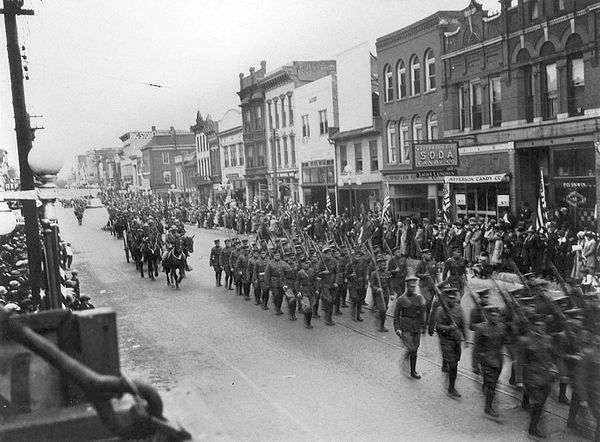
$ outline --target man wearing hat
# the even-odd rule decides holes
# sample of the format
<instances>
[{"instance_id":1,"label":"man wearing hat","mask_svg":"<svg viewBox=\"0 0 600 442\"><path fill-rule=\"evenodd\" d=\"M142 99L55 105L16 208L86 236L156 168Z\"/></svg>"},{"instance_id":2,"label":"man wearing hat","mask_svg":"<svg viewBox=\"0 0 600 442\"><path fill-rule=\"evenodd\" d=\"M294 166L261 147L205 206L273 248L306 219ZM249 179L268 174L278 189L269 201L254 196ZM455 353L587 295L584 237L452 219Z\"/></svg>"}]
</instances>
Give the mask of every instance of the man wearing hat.
<instances>
[{"instance_id":1,"label":"man wearing hat","mask_svg":"<svg viewBox=\"0 0 600 442\"><path fill-rule=\"evenodd\" d=\"M242 244L239 239L235 238L234 241L234 247L230 254L229 260L229 264L232 273L231 278L236 287L236 293L241 294L241 274L238 272L236 272L236 264L238 259L243 253Z\"/></svg>"},{"instance_id":2,"label":"man wearing hat","mask_svg":"<svg viewBox=\"0 0 600 442\"><path fill-rule=\"evenodd\" d=\"M494 399L495 391L498 379L502 370L503 360L502 349L504 345L508 343L509 336L505 326L500 320L500 315L499 308L487 302L482 308L484 309L487 319L477 326L474 338L474 347L472 353L472 365L473 371L477 374L481 373L483 377L483 389L485 396L485 404L484 413L488 416L495 419L500 418L499 414L495 411L492 405Z\"/></svg>"},{"instance_id":3,"label":"man wearing hat","mask_svg":"<svg viewBox=\"0 0 600 442\"><path fill-rule=\"evenodd\" d=\"M296 286L298 287L298 291L297 295L302 312L304 316L304 325L308 330L313 328L311 321L316 301L316 297L315 293L316 287L316 275L314 269L311 268L309 260L306 256L301 259L301 268L297 274Z\"/></svg>"},{"instance_id":4,"label":"man wearing hat","mask_svg":"<svg viewBox=\"0 0 600 442\"><path fill-rule=\"evenodd\" d=\"M452 397L457 398L462 396L455 390L455 383L457 376L457 366L461 356L461 340L466 334L466 330L463 311L458 300L458 290L452 286L444 289L443 297L444 295L448 314L442 305L438 306L435 315L436 328L440 342L442 358L446 364L449 376L448 394Z\"/></svg>"},{"instance_id":5,"label":"man wearing hat","mask_svg":"<svg viewBox=\"0 0 600 442\"><path fill-rule=\"evenodd\" d=\"M209 260L209 266L213 267L215 274L215 279L217 287L221 286L221 282L222 268L220 263L221 261L221 254L222 250L220 246L220 240L216 239L213 244L215 244L211 250Z\"/></svg>"},{"instance_id":6,"label":"man wearing hat","mask_svg":"<svg viewBox=\"0 0 600 442\"><path fill-rule=\"evenodd\" d=\"M394 254L388 265L388 269L391 275L390 284L390 289L392 296L396 297L401 295L405 289L405 280L408 270L407 258L401 254L400 248L397 248L394 252Z\"/></svg>"},{"instance_id":7,"label":"man wearing hat","mask_svg":"<svg viewBox=\"0 0 600 442\"><path fill-rule=\"evenodd\" d=\"M462 297L466 276L466 263L462 255L462 249L455 248L452 252L452 256L444 262L443 279L448 282L449 285L457 289L460 297Z\"/></svg>"},{"instance_id":8,"label":"man wearing hat","mask_svg":"<svg viewBox=\"0 0 600 442\"><path fill-rule=\"evenodd\" d=\"M232 277L232 270L230 264L230 258L232 250L231 243L231 239L225 239L225 247L221 250L220 261L220 265L225 273L225 287L227 290L231 290L231 286L233 278Z\"/></svg>"},{"instance_id":9,"label":"man wearing hat","mask_svg":"<svg viewBox=\"0 0 600 442\"><path fill-rule=\"evenodd\" d=\"M320 290L322 303L322 307L325 313L325 324L330 326L335 325L332 319L333 309L336 296L336 291L338 286L337 282L338 264L334 257L333 258L331 248L326 246L322 249L323 256L317 273L320 284Z\"/></svg>"},{"instance_id":10,"label":"man wearing hat","mask_svg":"<svg viewBox=\"0 0 600 442\"><path fill-rule=\"evenodd\" d=\"M234 272L236 283L236 292L238 296L244 295L244 299L249 302L250 298L249 294L250 288L250 281L247 277L247 272L249 264L250 256L250 248L248 245L246 239L246 244L242 244L241 249L241 253L235 263L234 268Z\"/></svg>"},{"instance_id":11,"label":"man wearing hat","mask_svg":"<svg viewBox=\"0 0 600 442\"><path fill-rule=\"evenodd\" d=\"M348 263L345 269L345 273L351 306L351 316L353 321L362 322L362 318L360 317L362 304L366 291L369 263L364 259L364 255L361 248L354 253L352 260Z\"/></svg>"},{"instance_id":12,"label":"man wearing hat","mask_svg":"<svg viewBox=\"0 0 600 442\"><path fill-rule=\"evenodd\" d=\"M253 266L251 279L253 283L255 300L255 305L261 305L264 310L268 310L268 305L269 293L267 285L265 281L265 271L268 263L267 256L267 251L263 249L260 252L260 256L255 261Z\"/></svg>"},{"instance_id":13,"label":"man wearing hat","mask_svg":"<svg viewBox=\"0 0 600 442\"><path fill-rule=\"evenodd\" d=\"M422 249L421 260L417 265L415 272L415 276L419 279L419 288L420 294L424 297L426 304L426 316L422 332L425 333L425 324L429 324L429 319L432 309L432 304L435 290L434 285L437 280L438 268L436 262L432 260L432 255L430 249Z\"/></svg>"},{"instance_id":14,"label":"man wearing hat","mask_svg":"<svg viewBox=\"0 0 600 442\"><path fill-rule=\"evenodd\" d=\"M275 249L273 252L273 258L267 265L265 271L265 280L273 296L273 300L276 309L275 314L278 315L283 315L281 308L283 300L283 294L284 288L287 288L288 284L286 277L286 271L289 271L287 263L281 259L281 255L279 250Z\"/></svg>"},{"instance_id":15,"label":"man wearing hat","mask_svg":"<svg viewBox=\"0 0 600 442\"><path fill-rule=\"evenodd\" d=\"M424 324L424 320L426 309L426 302L422 295L417 293L417 283L420 279L415 276L410 276L406 278L406 290L404 294L397 299L394 311L394 328L397 335L401 337L403 343L408 350L404 358L410 360L410 374L412 378L417 379L422 378L416 371L417 352L420 345L420 337Z\"/></svg>"},{"instance_id":16,"label":"man wearing hat","mask_svg":"<svg viewBox=\"0 0 600 442\"><path fill-rule=\"evenodd\" d=\"M491 293L489 288L485 288L475 291L479 298L479 304L481 308L473 308L470 313L469 330L476 331L477 327L486 322L485 316L482 310L490 304L490 299Z\"/></svg>"},{"instance_id":17,"label":"man wearing hat","mask_svg":"<svg viewBox=\"0 0 600 442\"><path fill-rule=\"evenodd\" d=\"M377 260L377 268L371 272L370 278L369 280L373 297L374 306L373 311L377 315L378 325L377 331L381 332L388 332L389 330L385 327L385 323L390 296L390 283L391 275L387 269L387 258L385 255L381 255Z\"/></svg>"}]
</instances>

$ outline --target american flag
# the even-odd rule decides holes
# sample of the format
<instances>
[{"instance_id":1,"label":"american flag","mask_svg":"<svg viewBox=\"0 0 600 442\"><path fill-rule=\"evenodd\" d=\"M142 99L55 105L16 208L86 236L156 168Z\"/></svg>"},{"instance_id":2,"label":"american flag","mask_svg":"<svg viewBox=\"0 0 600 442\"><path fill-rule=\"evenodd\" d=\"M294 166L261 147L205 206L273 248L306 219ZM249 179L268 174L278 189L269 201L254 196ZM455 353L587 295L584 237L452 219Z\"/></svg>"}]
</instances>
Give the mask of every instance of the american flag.
<instances>
[{"instance_id":1,"label":"american flag","mask_svg":"<svg viewBox=\"0 0 600 442\"><path fill-rule=\"evenodd\" d=\"M325 203L327 213L330 214L332 214L332 206L330 197L328 189L326 189L326 205Z\"/></svg>"},{"instance_id":2,"label":"american flag","mask_svg":"<svg viewBox=\"0 0 600 442\"><path fill-rule=\"evenodd\" d=\"M232 201L231 190L228 190L227 195L225 200L225 204L231 204Z\"/></svg>"},{"instance_id":3,"label":"american flag","mask_svg":"<svg viewBox=\"0 0 600 442\"><path fill-rule=\"evenodd\" d=\"M535 218L534 222L534 226L535 230L539 232L543 232L546 228L546 224L548 220L548 211L546 202L545 191L544 179L543 175L543 171L544 170L540 169L540 181L538 199Z\"/></svg>"},{"instance_id":4,"label":"american flag","mask_svg":"<svg viewBox=\"0 0 600 442\"><path fill-rule=\"evenodd\" d=\"M258 195L259 194L255 194L253 200L252 204L252 208L253 210L257 210L259 206Z\"/></svg>"},{"instance_id":5,"label":"american flag","mask_svg":"<svg viewBox=\"0 0 600 442\"><path fill-rule=\"evenodd\" d=\"M442 210L445 223L448 224L450 223L450 213L451 207L450 192L450 188L449 190L450 184L447 182L445 182L443 187L443 191Z\"/></svg>"},{"instance_id":6,"label":"american flag","mask_svg":"<svg viewBox=\"0 0 600 442\"><path fill-rule=\"evenodd\" d=\"M389 187L389 182L386 182L386 186L384 189L384 194L382 210L382 223L387 224L387 225L391 224L391 207Z\"/></svg>"}]
</instances>

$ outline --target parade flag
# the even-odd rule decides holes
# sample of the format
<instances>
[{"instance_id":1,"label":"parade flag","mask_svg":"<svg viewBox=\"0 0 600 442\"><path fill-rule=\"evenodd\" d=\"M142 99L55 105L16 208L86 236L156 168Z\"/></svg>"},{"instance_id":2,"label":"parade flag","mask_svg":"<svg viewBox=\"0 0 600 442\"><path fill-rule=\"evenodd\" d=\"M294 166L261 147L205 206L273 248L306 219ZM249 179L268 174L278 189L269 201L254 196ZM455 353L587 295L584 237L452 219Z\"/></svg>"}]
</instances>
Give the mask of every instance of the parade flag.
<instances>
[{"instance_id":1,"label":"parade flag","mask_svg":"<svg viewBox=\"0 0 600 442\"><path fill-rule=\"evenodd\" d=\"M231 194L231 190L229 190L228 189L227 194L225 201L225 204L231 204L232 200Z\"/></svg>"},{"instance_id":2,"label":"parade flag","mask_svg":"<svg viewBox=\"0 0 600 442\"><path fill-rule=\"evenodd\" d=\"M259 205L258 198L258 194L255 194L253 199L252 206L252 210L256 211L258 208L258 203Z\"/></svg>"},{"instance_id":3,"label":"parade flag","mask_svg":"<svg viewBox=\"0 0 600 442\"><path fill-rule=\"evenodd\" d=\"M538 199L537 203L536 214L534 222L534 227L536 231L541 232L545 230L548 219L548 211L546 202L545 191L544 179L543 175L543 171L544 170L540 169L540 181Z\"/></svg>"},{"instance_id":4,"label":"parade flag","mask_svg":"<svg viewBox=\"0 0 600 442\"><path fill-rule=\"evenodd\" d=\"M384 194L382 210L382 223L389 225L391 224L391 207L389 187L389 182L386 182L386 186L384 189Z\"/></svg>"},{"instance_id":5,"label":"parade flag","mask_svg":"<svg viewBox=\"0 0 600 442\"><path fill-rule=\"evenodd\" d=\"M327 188L326 191L326 209L327 213L331 215L332 213L332 206L330 196Z\"/></svg>"},{"instance_id":6,"label":"parade flag","mask_svg":"<svg viewBox=\"0 0 600 442\"><path fill-rule=\"evenodd\" d=\"M442 210L445 223L448 224L450 223L450 213L451 207L450 192L450 188L449 190L450 185L448 182L444 182L443 191Z\"/></svg>"},{"instance_id":7,"label":"parade flag","mask_svg":"<svg viewBox=\"0 0 600 442\"><path fill-rule=\"evenodd\" d=\"M207 206L210 208L212 208L212 197L209 197L208 199Z\"/></svg>"}]
</instances>

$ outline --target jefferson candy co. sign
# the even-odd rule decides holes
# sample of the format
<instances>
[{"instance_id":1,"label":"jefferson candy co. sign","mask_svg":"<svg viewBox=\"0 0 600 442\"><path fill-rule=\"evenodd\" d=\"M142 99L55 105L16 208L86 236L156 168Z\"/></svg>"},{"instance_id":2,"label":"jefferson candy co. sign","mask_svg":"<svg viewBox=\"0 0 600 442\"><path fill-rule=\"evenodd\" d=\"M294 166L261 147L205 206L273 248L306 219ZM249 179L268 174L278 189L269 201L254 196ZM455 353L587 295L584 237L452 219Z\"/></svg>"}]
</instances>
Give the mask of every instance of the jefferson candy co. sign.
<instances>
[{"instance_id":1,"label":"jefferson candy co. sign","mask_svg":"<svg viewBox=\"0 0 600 442\"><path fill-rule=\"evenodd\" d=\"M445 167L451 167L458 166L458 144L454 142L435 142L423 143L413 143L414 151L414 168L417 169L422 168Z\"/></svg>"}]
</instances>

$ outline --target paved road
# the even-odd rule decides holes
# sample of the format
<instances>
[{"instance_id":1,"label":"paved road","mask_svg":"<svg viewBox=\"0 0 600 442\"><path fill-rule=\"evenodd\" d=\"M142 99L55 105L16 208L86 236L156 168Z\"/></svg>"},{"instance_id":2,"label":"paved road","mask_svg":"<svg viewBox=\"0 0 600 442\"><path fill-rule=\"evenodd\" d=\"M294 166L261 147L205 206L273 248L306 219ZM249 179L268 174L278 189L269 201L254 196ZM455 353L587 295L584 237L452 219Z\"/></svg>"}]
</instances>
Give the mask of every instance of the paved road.
<instances>
[{"instance_id":1,"label":"paved road","mask_svg":"<svg viewBox=\"0 0 600 442\"><path fill-rule=\"evenodd\" d=\"M335 327L327 327L318 319L312 331L304 330L301 319L292 323L284 316L275 316L272 309L266 312L228 291L214 287L213 273L208 267L208 252L215 238L223 237L224 233L191 228L187 230L195 235L195 252L189 261L194 269L183 282L179 291L168 288L163 274L155 282L140 278L132 264L126 264L121 241L87 225L77 226L71 211L59 209L61 229L66 240L72 243L75 254L74 265L80 272L83 292L91 295L96 305L110 307L117 311L123 373L153 383L165 398L167 415L175 417L200 440L286 441L291 440L395 440L459 441L478 440L527 440L528 415L519 409L516 390L503 386L497 396L497 408L506 418L503 425L484 418L481 385L466 371L471 361L464 358L457 386L464 399L457 401L446 396L446 378L440 369L437 337L424 337L418 368L423 377L420 381L413 380L401 371L402 347L394 333L381 334L374 331L374 319L365 313L366 322L358 324L350 321L347 309ZM553 403L544 415L544 425L553 440L585 440L566 429L564 418L566 408Z\"/></svg>"}]
</instances>

